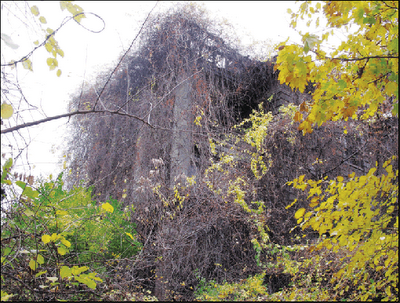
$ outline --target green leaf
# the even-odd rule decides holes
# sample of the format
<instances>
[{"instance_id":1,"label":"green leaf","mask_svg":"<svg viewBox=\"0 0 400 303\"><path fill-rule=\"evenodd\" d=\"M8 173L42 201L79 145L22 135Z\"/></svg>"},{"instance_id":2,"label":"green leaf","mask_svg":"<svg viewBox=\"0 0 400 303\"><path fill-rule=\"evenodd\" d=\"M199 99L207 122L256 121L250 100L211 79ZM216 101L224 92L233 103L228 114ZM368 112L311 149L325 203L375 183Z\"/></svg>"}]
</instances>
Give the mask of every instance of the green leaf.
<instances>
[{"instance_id":1,"label":"green leaf","mask_svg":"<svg viewBox=\"0 0 400 303\"><path fill-rule=\"evenodd\" d=\"M32 14L36 16L38 16L40 14L39 11L38 7L36 6L32 6L31 9Z\"/></svg>"},{"instance_id":2,"label":"green leaf","mask_svg":"<svg viewBox=\"0 0 400 303\"><path fill-rule=\"evenodd\" d=\"M3 256L6 256L10 254L11 252L11 248L9 247L4 247L6 248L2 249L2 252Z\"/></svg>"},{"instance_id":3,"label":"green leaf","mask_svg":"<svg viewBox=\"0 0 400 303\"><path fill-rule=\"evenodd\" d=\"M57 77L60 77L62 73L60 69L58 69L57 72L56 76L57 74Z\"/></svg>"},{"instance_id":4,"label":"green leaf","mask_svg":"<svg viewBox=\"0 0 400 303\"><path fill-rule=\"evenodd\" d=\"M364 24L368 24L372 25L376 23L376 19L374 17L370 16L370 17L363 18L363 22Z\"/></svg>"},{"instance_id":5,"label":"green leaf","mask_svg":"<svg viewBox=\"0 0 400 303\"><path fill-rule=\"evenodd\" d=\"M8 169L12 167L13 163L13 159L12 158L8 158L10 159L7 159L3 167L4 169Z\"/></svg>"},{"instance_id":6,"label":"green leaf","mask_svg":"<svg viewBox=\"0 0 400 303\"><path fill-rule=\"evenodd\" d=\"M13 114L14 111L12 106L6 103L3 103L1 106L1 118L5 119L9 119Z\"/></svg>"},{"instance_id":7,"label":"green leaf","mask_svg":"<svg viewBox=\"0 0 400 303\"><path fill-rule=\"evenodd\" d=\"M26 185L26 183L22 181L16 181L15 184L20 187L20 188L25 189Z\"/></svg>"},{"instance_id":8,"label":"green leaf","mask_svg":"<svg viewBox=\"0 0 400 303\"><path fill-rule=\"evenodd\" d=\"M398 108L398 103L394 103L393 105L392 114L394 116L398 116L399 111Z\"/></svg>"},{"instance_id":9,"label":"green leaf","mask_svg":"<svg viewBox=\"0 0 400 303\"><path fill-rule=\"evenodd\" d=\"M39 195L39 193L38 192L34 190L30 187L26 186L22 194L28 196L26 197L31 198L33 199L38 197Z\"/></svg>"},{"instance_id":10,"label":"green leaf","mask_svg":"<svg viewBox=\"0 0 400 303\"><path fill-rule=\"evenodd\" d=\"M397 37L396 39L394 39L388 43L388 50L392 53L396 53L397 55L399 51L398 42L399 44L398 39Z\"/></svg>"},{"instance_id":11,"label":"green leaf","mask_svg":"<svg viewBox=\"0 0 400 303\"><path fill-rule=\"evenodd\" d=\"M338 86L339 84L340 89L343 89L347 87L347 83L343 80L342 79L338 81Z\"/></svg>"}]
</instances>

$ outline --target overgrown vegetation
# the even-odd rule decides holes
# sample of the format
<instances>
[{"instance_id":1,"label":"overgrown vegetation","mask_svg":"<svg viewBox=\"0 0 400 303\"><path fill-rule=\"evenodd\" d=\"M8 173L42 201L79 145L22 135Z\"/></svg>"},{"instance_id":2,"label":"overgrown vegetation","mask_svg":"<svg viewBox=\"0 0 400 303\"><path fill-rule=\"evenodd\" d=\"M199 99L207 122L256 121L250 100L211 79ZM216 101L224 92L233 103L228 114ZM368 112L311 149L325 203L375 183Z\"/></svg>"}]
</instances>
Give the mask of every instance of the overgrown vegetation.
<instances>
[{"instance_id":1,"label":"overgrown vegetation","mask_svg":"<svg viewBox=\"0 0 400 303\"><path fill-rule=\"evenodd\" d=\"M105 109L114 113L83 115L72 119L67 171L55 179L39 180L14 174L12 158L2 167L2 282L2 299L21 300L226 300L398 300L398 2L365 2L303 2L298 13L292 13L292 26L321 12L326 17L328 31L322 35L302 34L304 45L280 44L277 58L262 62L243 56L230 35L222 37L223 30L194 5L185 5L152 18L143 32L140 42L119 68L100 100L97 93L107 81L100 75L97 83L78 93L71 101L71 111ZM335 29L352 27L352 32L339 48L329 53L323 45Z\"/></svg>"}]
</instances>

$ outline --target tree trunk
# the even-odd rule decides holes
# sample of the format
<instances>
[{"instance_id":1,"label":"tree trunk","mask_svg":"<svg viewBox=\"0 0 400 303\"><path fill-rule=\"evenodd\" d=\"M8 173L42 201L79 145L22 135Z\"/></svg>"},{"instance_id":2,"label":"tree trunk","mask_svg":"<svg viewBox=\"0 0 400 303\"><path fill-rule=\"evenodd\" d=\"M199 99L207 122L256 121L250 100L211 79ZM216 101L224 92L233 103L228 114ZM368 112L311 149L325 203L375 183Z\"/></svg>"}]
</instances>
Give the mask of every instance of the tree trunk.
<instances>
[{"instance_id":1,"label":"tree trunk","mask_svg":"<svg viewBox=\"0 0 400 303\"><path fill-rule=\"evenodd\" d=\"M173 115L174 122L171 146L171 159L170 182L170 187L173 188L177 177L183 174L189 177L189 172L191 168L191 156L193 147L191 130L193 122L192 111L192 101L190 97L191 91L191 81L186 74L179 77L178 82L185 81L177 87L175 95L175 101Z\"/></svg>"}]
</instances>

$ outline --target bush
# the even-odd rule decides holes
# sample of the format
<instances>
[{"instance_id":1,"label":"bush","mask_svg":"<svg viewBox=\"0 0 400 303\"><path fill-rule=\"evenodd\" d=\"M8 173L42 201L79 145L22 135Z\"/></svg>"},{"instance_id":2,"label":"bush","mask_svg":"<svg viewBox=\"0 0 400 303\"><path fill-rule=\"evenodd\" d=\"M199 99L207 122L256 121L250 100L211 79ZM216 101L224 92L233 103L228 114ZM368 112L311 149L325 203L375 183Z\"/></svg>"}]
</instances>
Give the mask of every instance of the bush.
<instances>
[{"instance_id":1,"label":"bush","mask_svg":"<svg viewBox=\"0 0 400 303\"><path fill-rule=\"evenodd\" d=\"M116 258L136 256L142 246L136 239L135 225L129 221L130 212L135 209L123 211L119 202L111 199L98 206L91 196L91 188L77 187L67 191L63 189L62 174L58 176L56 180L40 181L35 189L32 179L27 183L9 178L12 161L8 161L3 167L1 182L7 194L6 201L2 205L1 256L2 301L11 298L21 300L88 299L101 295L96 286L106 277L111 276L110 267Z\"/></svg>"}]
</instances>

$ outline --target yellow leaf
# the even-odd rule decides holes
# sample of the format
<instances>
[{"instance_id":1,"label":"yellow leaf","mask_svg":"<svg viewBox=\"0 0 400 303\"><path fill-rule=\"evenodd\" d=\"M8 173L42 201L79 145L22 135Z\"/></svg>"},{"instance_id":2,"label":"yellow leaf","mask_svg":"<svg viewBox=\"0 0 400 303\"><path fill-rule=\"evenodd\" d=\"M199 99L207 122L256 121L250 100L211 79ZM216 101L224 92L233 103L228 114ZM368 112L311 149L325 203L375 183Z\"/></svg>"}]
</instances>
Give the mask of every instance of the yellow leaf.
<instances>
[{"instance_id":1,"label":"yellow leaf","mask_svg":"<svg viewBox=\"0 0 400 303\"><path fill-rule=\"evenodd\" d=\"M31 9L32 14L36 16L38 16L40 14L39 11L38 7L36 6L32 6Z\"/></svg>"},{"instance_id":2,"label":"yellow leaf","mask_svg":"<svg viewBox=\"0 0 400 303\"><path fill-rule=\"evenodd\" d=\"M48 58L47 61L47 65L48 65L50 70L54 70L58 65L58 61L54 58Z\"/></svg>"},{"instance_id":3,"label":"yellow leaf","mask_svg":"<svg viewBox=\"0 0 400 303\"><path fill-rule=\"evenodd\" d=\"M64 53L63 50L62 50L58 48L57 51L58 54L62 57L64 57Z\"/></svg>"},{"instance_id":4,"label":"yellow leaf","mask_svg":"<svg viewBox=\"0 0 400 303\"><path fill-rule=\"evenodd\" d=\"M318 205L319 203L318 204L319 198L317 197L313 197L315 198L312 198L309 205L310 207L314 207Z\"/></svg>"},{"instance_id":5,"label":"yellow leaf","mask_svg":"<svg viewBox=\"0 0 400 303\"><path fill-rule=\"evenodd\" d=\"M57 77L60 77L62 73L60 69L58 69L57 72ZM64 163L66 163L65 161ZM65 166L65 165L64 164L64 166ZM64 168L65 170L65 167Z\"/></svg>"},{"instance_id":6,"label":"yellow leaf","mask_svg":"<svg viewBox=\"0 0 400 303\"><path fill-rule=\"evenodd\" d=\"M67 240L65 239L61 239L61 243L63 244L67 247L71 247L71 243Z\"/></svg>"},{"instance_id":7,"label":"yellow leaf","mask_svg":"<svg viewBox=\"0 0 400 303\"><path fill-rule=\"evenodd\" d=\"M51 237L48 235L43 235L42 238L43 243L46 244L50 242L51 241Z\"/></svg>"},{"instance_id":8,"label":"yellow leaf","mask_svg":"<svg viewBox=\"0 0 400 303\"><path fill-rule=\"evenodd\" d=\"M304 214L306 210L305 208L299 208L301 209L297 210L294 217L296 218L294 219L298 219L302 217L303 217Z\"/></svg>"},{"instance_id":9,"label":"yellow leaf","mask_svg":"<svg viewBox=\"0 0 400 303\"><path fill-rule=\"evenodd\" d=\"M63 210L57 210L56 213L58 215L65 216L63 215L68 215L68 212Z\"/></svg>"},{"instance_id":10,"label":"yellow leaf","mask_svg":"<svg viewBox=\"0 0 400 303\"><path fill-rule=\"evenodd\" d=\"M44 263L44 259L42 255L40 254L38 254L37 257L37 261L39 264L43 264Z\"/></svg>"},{"instance_id":11,"label":"yellow leaf","mask_svg":"<svg viewBox=\"0 0 400 303\"><path fill-rule=\"evenodd\" d=\"M61 246L57 248L58 253L61 255L65 255L68 251L67 249Z\"/></svg>"},{"instance_id":12,"label":"yellow leaf","mask_svg":"<svg viewBox=\"0 0 400 303\"><path fill-rule=\"evenodd\" d=\"M112 205L107 202L102 204L102 208L108 212L113 213L114 209Z\"/></svg>"},{"instance_id":13,"label":"yellow leaf","mask_svg":"<svg viewBox=\"0 0 400 303\"><path fill-rule=\"evenodd\" d=\"M44 24L48 23L47 22L46 20L42 15L39 19L40 22Z\"/></svg>"},{"instance_id":14,"label":"yellow leaf","mask_svg":"<svg viewBox=\"0 0 400 303\"><path fill-rule=\"evenodd\" d=\"M71 268L70 268L66 266L62 266L60 270L60 275L62 279L66 277L72 276L72 272Z\"/></svg>"},{"instance_id":15,"label":"yellow leaf","mask_svg":"<svg viewBox=\"0 0 400 303\"><path fill-rule=\"evenodd\" d=\"M33 71L32 64L31 60L29 59L27 59L22 62L22 66L26 69L31 70L29 71Z\"/></svg>"},{"instance_id":16,"label":"yellow leaf","mask_svg":"<svg viewBox=\"0 0 400 303\"><path fill-rule=\"evenodd\" d=\"M129 233L125 232L127 236L128 235L132 240L134 240L133 236Z\"/></svg>"},{"instance_id":17,"label":"yellow leaf","mask_svg":"<svg viewBox=\"0 0 400 303\"><path fill-rule=\"evenodd\" d=\"M36 261L32 259L31 259L29 263L29 267L34 271L37 269L38 265Z\"/></svg>"},{"instance_id":18,"label":"yellow leaf","mask_svg":"<svg viewBox=\"0 0 400 303\"><path fill-rule=\"evenodd\" d=\"M14 111L12 106L6 103L3 103L1 106L1 118L5 119L9 119L13 114Z\"/></svg>"},{"instance_id":19,"label":"yellow leaf","mask_svg":"<svg viewBox=\"0 0 400 303\"><path fill-rule=\"evenodd\" d=\"M67 8L67 3L71 1L60 1L60 7L62 11L65 10L66 6Z\"/></svg>"}]
</instances>

